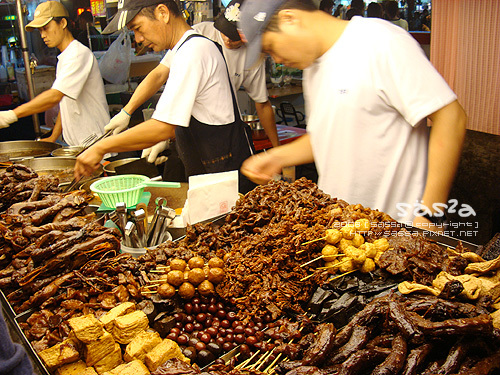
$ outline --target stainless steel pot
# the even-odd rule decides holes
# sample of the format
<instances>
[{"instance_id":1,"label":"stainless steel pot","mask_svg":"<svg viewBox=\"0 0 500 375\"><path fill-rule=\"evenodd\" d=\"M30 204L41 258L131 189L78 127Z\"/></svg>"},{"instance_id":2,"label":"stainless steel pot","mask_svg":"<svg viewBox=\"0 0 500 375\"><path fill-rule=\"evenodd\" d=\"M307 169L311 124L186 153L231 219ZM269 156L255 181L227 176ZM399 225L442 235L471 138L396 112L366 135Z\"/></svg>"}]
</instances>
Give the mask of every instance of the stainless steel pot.
<instances>
[{"instance_id":1,"label":"stainless steel pot","mask_svg":"<svg viewBox=\"0 0 500 375\"><path fill-rule=\"evenodd\" d=\"M249 125L252 130L252 138L255 140L260 140L268 138L263 127L260 122L258 116L254 115L242 115L242 117L243 121Z\"/></svg>"},{"instance_id":2,"label":"stainless steel pot","mask_svg":"<svg viewBox=\"0 0 500 375\"><path fill-rule=\"evenodd\" d=\"M71 182L73 178L74 167L76 162L76 158L50 157L26 159L19 162L31 168L40 175L51 175L57 177L61 185ZM101 165L100 168L93 173L93 175L81 180L82 183L87 180L100 176L104 171Z\"/></svg>"},{"instance_id":3,"label":"stainless steel pot","mask_svg":"<svg viewBox=\"0 0 500 375\"><path fill-rule=\"evenodd\" d=\"M55 157L76 157L76 156L83 148L80 146L72 146L68 147L63 147L56 149L51 152L51 155Z\"/></svg>"},{"instance_id":4,"label":"stainless steel pot","mask_svg":"<svg viewBox=\"0 0 500 375\"><path fill-rule=\"evenodd\" d=\"M140 159L141 158L127 158L118 160L109 163L104 166L104 170L108 176L112 176L116 175L116 170L114 169L118 166L121 166Z\"/></svg>"},{"instance_id":5,"label":"stainless steel pot","mask_svg":"<svg viewBox=\"0 0 500 375\"><path fill-rule=\"evenodd\" d=\"M53 150L61 148L61 145L55 143L42 141L9 141L5 142L0 142L0 161L4 162L7 161L17 161L25 158L34 157L49 156Z\"/></svg>"}]
</instances>

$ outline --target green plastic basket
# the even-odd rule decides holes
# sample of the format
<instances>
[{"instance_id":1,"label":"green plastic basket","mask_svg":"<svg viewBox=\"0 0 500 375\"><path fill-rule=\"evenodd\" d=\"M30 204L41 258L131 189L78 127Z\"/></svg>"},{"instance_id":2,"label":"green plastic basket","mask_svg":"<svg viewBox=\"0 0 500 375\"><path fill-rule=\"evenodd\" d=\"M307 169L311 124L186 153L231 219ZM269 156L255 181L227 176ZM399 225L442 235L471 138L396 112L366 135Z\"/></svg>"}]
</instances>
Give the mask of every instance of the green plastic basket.
<instances>
[{"instance_id":1,"label":"green plastic basket","mask_svg":"<svg viewBox=\"0 0 500 375\"><path fill-rule=\"evenodd\" d=\"M108 177L97 181L91 184L90 188L93 192L98 194L104 205L110 208L116 207L116 203L123 202L125 203L127 207L135 206L140 201L145 187L145 183L150 180L147 176L139 175L121 175L119 176Z\"/></svg>"}]
</instances>

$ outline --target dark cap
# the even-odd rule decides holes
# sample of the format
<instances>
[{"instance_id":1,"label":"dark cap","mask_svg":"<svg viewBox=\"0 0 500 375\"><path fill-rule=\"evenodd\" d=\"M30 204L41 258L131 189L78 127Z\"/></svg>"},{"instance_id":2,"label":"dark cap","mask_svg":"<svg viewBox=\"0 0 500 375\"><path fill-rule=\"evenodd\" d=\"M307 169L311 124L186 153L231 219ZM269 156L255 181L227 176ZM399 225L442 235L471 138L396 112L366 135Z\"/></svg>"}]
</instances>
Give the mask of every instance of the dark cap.
<instances>
[{"instance_id":1,"label":"dark cap","mask_svg":"<svg viewBox=\"0 0 500 375\"><path fill-rule=\"evenodd\" d=\"M261 45L262 33L269 23L271 18L278 9L284 4L286 0L246 0L242 7L240 20L238 25L247 41L247 51L245 67L247 70L255 64L261 53Z\"/></svg>"},{"instance_id":2,"label":"dark cap","mask_svg":"<svg viewBox=\"0 0 500 375\"><path fill-rule=\"evenodd\" d=\"M102 34L111 34L115 32L124 28L141 10L146 7L163 3L163 0L118 0L118 10L110 22L103 31Z\"/></svg>"},{"instance_id":3,"label":"dark cap","mask_svg":"<svg viewBox=\"0 0 500 375\"><path fill-rule=\"evenodd\" d=\"M223 34L233 41L240 41L241 39L237 29L237 21L240 21L241 10L240 10L242 3L243 5L244 0L233 0L227 6L224 13L219 14L215 20L214 27L220 31Z\"/></svg>"}]
</instances>

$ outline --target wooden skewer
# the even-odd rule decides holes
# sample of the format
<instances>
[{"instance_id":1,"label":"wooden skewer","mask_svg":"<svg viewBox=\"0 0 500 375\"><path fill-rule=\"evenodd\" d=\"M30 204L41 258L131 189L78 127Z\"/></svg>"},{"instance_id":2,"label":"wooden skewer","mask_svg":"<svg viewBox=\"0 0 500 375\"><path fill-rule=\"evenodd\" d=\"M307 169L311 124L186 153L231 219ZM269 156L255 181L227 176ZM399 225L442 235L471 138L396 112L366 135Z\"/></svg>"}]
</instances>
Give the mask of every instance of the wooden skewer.
<instances>
[{"instance_id":1,"label":"wooden skewer","mask_svg":"<svg viewBox=\"0 0 500 375\"><path fill-rule=\"evenodd\" d=\"M358 271L358 269L353 269L353 270L346 272L340 275L336 276L335 277L328 280L329 281L331 281L344 276L353 272Z\"/></svg>"},{"instance_id":2,"label":"wooden skewer","mask_svg":"<svg viewBox=\"0 0 500 375\"><path fill-rule=\"evenodd\" d=\"M150 284L152 285L147 285L143 287L145 288L151 288L160 286L162 284Z\"/></svg>"},{"instance_id":3,"label":"wooden skewer","mask_svg":"<svg viewBox=\"0 0 500 375\"><path fill-rule=\"evenodd\" d=\"M316 242L322 240L324 240L328 237L324 236L326 237L323 237L312 240L302 243L301 246L311 243Z\"/></svg>"},{"instance_id":4,"label":"wooden skewer","mask_svg":"<svg viewBox=\"0 0 500 375\"><path fill-rule=\"evenodd\" d=\"M323 255L320 256L309 261L299 266L301 267L301 268L318 260L323 258Z\"/></svg>"},{"instance_id":5,"label":"wooden skewer","mask_svg":"<svg viewBox=\"0 0 500 375\"><path fill-rule=\"evenodd\" d=\"M141 291L141 294L155 294L158 292L156 291Z\"/></svg>"},{"instance_id":6,"label":"wooden skewer","mask_svg":"<svg viewBox=\"0 0 500 375\"><path fill-rule=\"evenodd\" d=\"M311 274L301 279L300 280L300 281L304 281L310 278L316 274L314 273L317 271L313 271L315 272Z\"/></svg>"},{"instance_id":7,"label":"wooden skewer","mask_svg":"<svg viewBox=\"0 0 500 375\"><path fill-rule=\"evenodd\" d=\"M166 273L166 270L152 270L149 272L154 273Z\"/></svg>"},{"instance_id":8,"label":"wooden skewer","mask_svg":"<svg viewBox=\"0 0 500 375\"><path fill-rule=\"evenodd\" d=\"M344 260L340 262L333 265L321 267L318 267L317 270L323 270L337 267L349 261L349 259L345 259L347 260Z\"/></svg>"}]
</instances>

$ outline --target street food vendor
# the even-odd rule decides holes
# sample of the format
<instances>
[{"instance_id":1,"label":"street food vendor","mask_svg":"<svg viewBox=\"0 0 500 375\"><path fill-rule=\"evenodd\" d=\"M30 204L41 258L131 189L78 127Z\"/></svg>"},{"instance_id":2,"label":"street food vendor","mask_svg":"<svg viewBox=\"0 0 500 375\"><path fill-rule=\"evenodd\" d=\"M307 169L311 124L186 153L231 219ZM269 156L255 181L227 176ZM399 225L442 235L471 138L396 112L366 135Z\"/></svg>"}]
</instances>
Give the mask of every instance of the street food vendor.
<instances>
[{"instance_id":1,"label":"street food vendor","mask_svg":"<svg viewBox=\"0 0 500 375\"><path fill-rule=\"evenodd\" d=\"M150 147L161 141L175 137L180 157L184 164L187 176L209 173L220 172L239 169L243 161L253 153L253 146L248 126L241 120L235 96L231 86L223 56L214 42L196 33L185 21L175 1L171 0L148 0L136 1L126 0L119 3L119 11L103 32L108 34L126 26L135 33L136 41L157 51L172 49L173 53L168 80L151 119L119 134L100 141L78 157L74 176L89 175L99 164L103 155L109 152L140 150ZM246 192L256 186L240 174L239 188L240 192Z\"/></svg>"},{"instance_id":2,"label":"street food vendor","mask_svg":"<svg viewBox=\"0 0 500 375\"><path fill-rule=\"evenodd\" d=\"M237 31L236 22L239 17L242 0L233 0L227 7L225 12L220 14L214 22L204 22L194 25L193 29L202 35L218 43L222 48L233 86L233 90L237 91L242 86L255 103L257 114L264 129L273 147L279 144L274 112L269 99L266 85L265 66L264 61L254 68L245 70L246 48ZM147 99L152 95L164 84L169 72L172 51L169 51L162 61L135 90L131 99L124 108L126 113L132 113ZM157 156L168 146L167 141L163 141L143 151L142 157L148 157L148 162L158 164L165 159ZM130 117L123 112L116 115L104 129L113 129L116 134L125 129L130 121Z\"/></svg>"},{"instance_id":3,"label":"street food vendor","mask_svg":"<svg viewBox=\"0 0 500 375\"><path fill-rule=\"evenodd\" d=\"M306 135L291 143L252 157L243 164L242 172L255 182L266 183L284 167L315 161L319 175L319 187L330 195L388 213L396 220L434 229L431 222L438 222L441 218L434 214L433 203L446 204L458 163L465 134L466 116L454 93L431 64L416 41L405 30L379 19L355 17L350 21L340 20L318 10L310 0L246 0L242 7L240 27L248 43L248 64L252 65L259 57L262 51L271 55L275 61L295 68L304 69L304 93L308 122ZM401 204L412 205L416 203L429 208L429 215L414 217L414 210L401 210ZM427 117L433 122L430 131L426 124Z\"/></svg>"},{"instance_id":4,"label":"street food vendor","mask_svg":"<svg viewBox=\"0 0 500 375\"><path fill-rule=\"evenodd\" d=\"M6 127L15 122L20 118L46 111L58 104L60 109L51 135L43 140L53 142L57 140L62 133L64 141L71 146L81 145L84 140L93 135L98 136L104 134L104 127L109 121L109 111L106 99L103 80L101 76L96 58L90 50L75 39L68 28L69 14L65 7L57 1L48 1L39 4L35 11L33 21L26 25L26 31L32 31L38 29L43 40L49 48L56 47L62 52L58 55L58 62L56 70L56 78L51 88L38 95L30 101L19 106L12 110L0 112L0 128Z\"/></svg>"}]
</instances>

